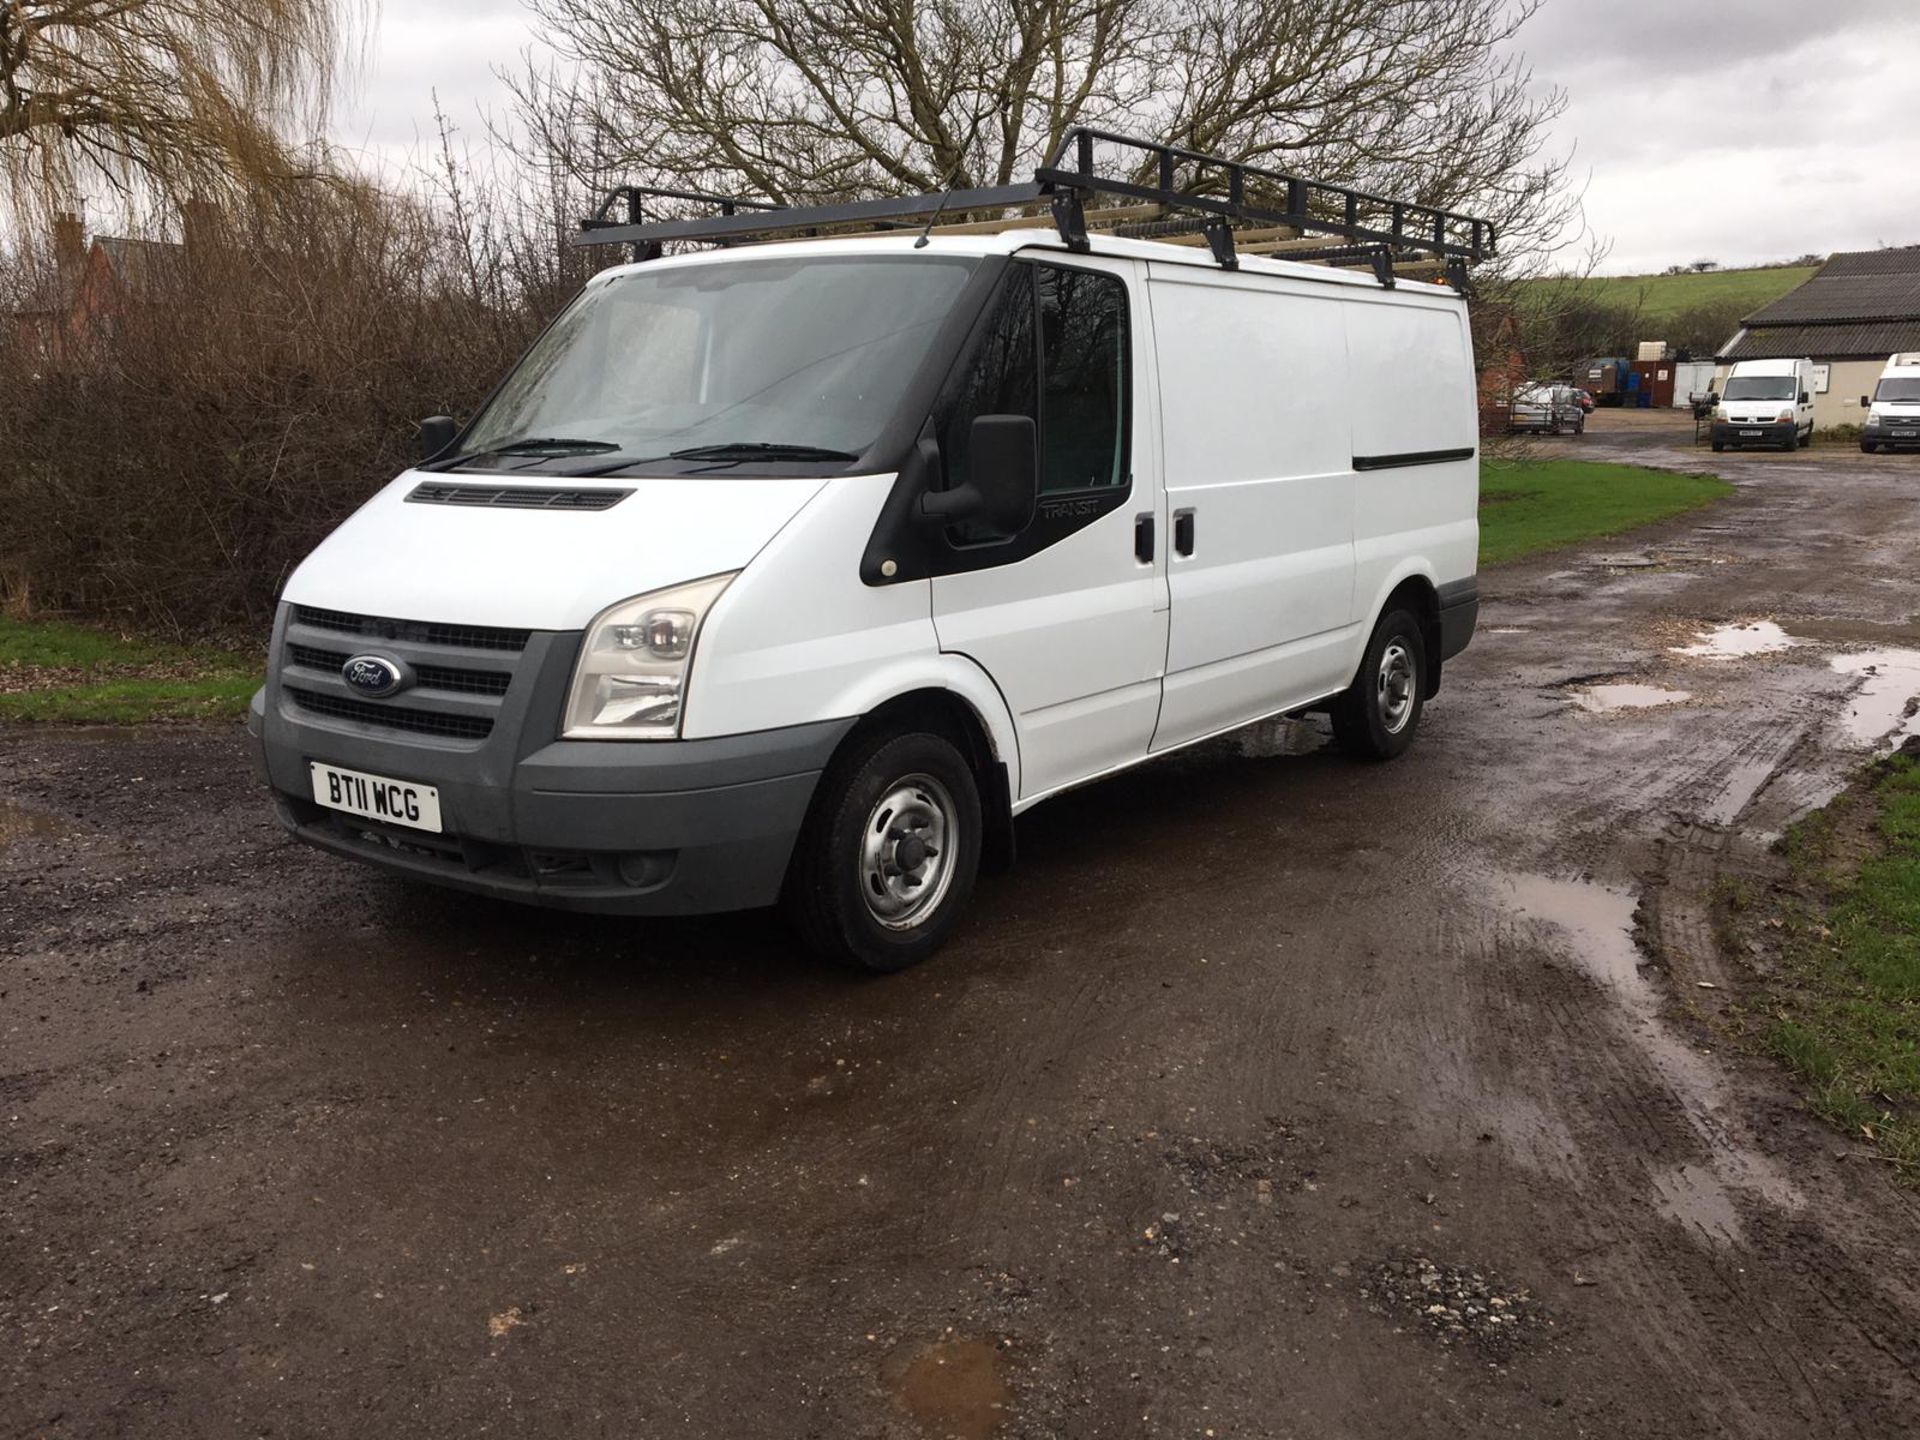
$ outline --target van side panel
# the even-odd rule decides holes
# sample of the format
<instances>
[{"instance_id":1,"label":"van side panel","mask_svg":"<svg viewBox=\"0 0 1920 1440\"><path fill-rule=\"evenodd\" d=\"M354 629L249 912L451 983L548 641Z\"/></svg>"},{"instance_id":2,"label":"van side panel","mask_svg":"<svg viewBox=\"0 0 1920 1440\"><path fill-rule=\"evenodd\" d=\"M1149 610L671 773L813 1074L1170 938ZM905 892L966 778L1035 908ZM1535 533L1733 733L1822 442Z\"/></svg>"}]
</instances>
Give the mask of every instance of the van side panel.
<instances>
[{"instance_id":1,"label":"van side panel","mask_svg":"<svg viewBox=\"0 0 1920 1440\"><path fill-rule=\"evenodd\" d=\"M1157 750L1323 695L1341 686L1353 625L1353 472L1345 416L1350 394L1341 299L1301 283L1205 268L1154 264L1148 267L1160 380L1164 477L1171 514L1192 511L1192 555L1170 554L1172 617L1164 700L1153 746Z\"/></svg>"},{"instance_id":2,"label":"van side panel","mask_svg":"<svg viewBox=\"0 0 1920 1440\"><path fill-rule=\"evenodd\" d=\"M1357 298L1344 305L1353 404L1351 414L1352 452L1362 466L1355 477L1355 608L1351 618L1369 630L1391 589L1410 574L1423 574L1438 587L1468 579L1477 573L1478 425L1471 354L1463 310L1457 303L1382 298ZM1379 464L1402 456L1408 464Z\"/></svg>"}]
</instances>

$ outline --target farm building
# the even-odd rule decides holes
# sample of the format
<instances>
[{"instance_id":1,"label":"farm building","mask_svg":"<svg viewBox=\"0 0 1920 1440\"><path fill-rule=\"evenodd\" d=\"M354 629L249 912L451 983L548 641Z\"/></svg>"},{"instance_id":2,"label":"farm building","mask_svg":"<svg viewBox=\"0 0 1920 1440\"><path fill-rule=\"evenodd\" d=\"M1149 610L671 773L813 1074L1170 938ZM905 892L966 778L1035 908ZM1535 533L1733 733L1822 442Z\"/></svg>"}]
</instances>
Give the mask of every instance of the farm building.
<instances>
[{"instance_id":1,"label":"farm building","mask_svg":"<svg viewBox=\"0 0 1920 1440\"><path fill-rule=\"evenodd\" d=\"M1746 318L1738 332L1717 353L1721 377L1731 362L1748 359L1809 357L1816 365L1815 424L1819 427L1862 423L1861 396L1870 394L1891 352L1920 350L1920 246L1869 251L1836 253L1809 281Z\"/></svg>"}]
</instances>

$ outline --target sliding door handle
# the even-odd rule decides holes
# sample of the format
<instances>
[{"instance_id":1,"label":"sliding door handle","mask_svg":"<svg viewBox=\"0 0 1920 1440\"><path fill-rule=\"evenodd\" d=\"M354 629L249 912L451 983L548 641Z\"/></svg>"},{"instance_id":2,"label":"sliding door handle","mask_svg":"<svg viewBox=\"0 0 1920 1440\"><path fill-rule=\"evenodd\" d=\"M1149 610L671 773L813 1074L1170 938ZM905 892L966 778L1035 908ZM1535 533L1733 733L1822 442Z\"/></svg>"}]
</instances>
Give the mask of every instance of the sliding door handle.
<instances>
[{"instance_id":1,"label":"sliding door handle","mask_svg":"<svg viewBox=\"0 0 1920 1440\"><path fill-rule=\"evenodd\" d=\"M1137 560L1144 564L1151 564L1155 557L1155 515L1150 512L1136 516L1135 541L1135 552Z\"/></svg>"},{"instance_id":2,"label":"sliding door handle","mask_svg":"<svg viewBox=\"0 0 1920 1440\"><path fill-rule=\"evenodd\" d=\"M1195 543L1195 512L1191 507L1174 511L1173 520L1174 548L1177 555L1188 558L1194 553Z\"/></svg>"}]
</instances>

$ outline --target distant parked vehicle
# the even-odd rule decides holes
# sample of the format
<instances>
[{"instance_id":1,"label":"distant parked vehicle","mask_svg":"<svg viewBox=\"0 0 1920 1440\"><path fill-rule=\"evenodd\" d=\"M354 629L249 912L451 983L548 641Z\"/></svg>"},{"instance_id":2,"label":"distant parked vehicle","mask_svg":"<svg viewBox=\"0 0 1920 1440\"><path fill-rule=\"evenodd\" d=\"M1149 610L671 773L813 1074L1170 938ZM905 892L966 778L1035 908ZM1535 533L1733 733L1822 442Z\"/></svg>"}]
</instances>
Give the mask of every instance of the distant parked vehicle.
<instances>
[{"instance_id":1,"label":"distant parked vehicle","mask_svg":"<svg viewBox=\"0 0 1920 1440\"><path fill-rule=\"evenodd\" d=\"M1509 429L1515 433L1580 434L1584 432L1586 413L1579 402L1573 387L1561 384L1527 384L1514 389L1510 414Z\"/></svg>"},{"instance_id":2,"label":"distant parked vehicle","mask_svg":"<svg viewBox=\"0 0 1920 1440\"><path fill-rule=\"evenodd\" d=\"M1738 361L1727 376L1713 418L1710 447L1718 453L1730 446L1767 445L1789 450L1809 445L1813 428L1813 365L1806 357Z\"/></svg>"},{"instance_id":3,"label":"distant parked vehicle","mask_svg":"<svg viewBox=\"0 0 1920 1440\"><path fill-rule=\"evenodd\" d=\"M1861 396L1861 405L1869 411L1862 433L1861 448L1865 453L1876 453L1881 449L1920 448L1920 351L1891 354L1872 396Z\"/></svg>"},{"instance_id":4,"label":"distant parked vehicle","mask_svg":"<svg viewBox=\"0 0 1920 1440\"><path fill-rule=\"evenodd\" d=\"M1583 412L1592 413L1596 407L1595 397L1587 390L1576 387L1573 393Z\"/></svg>"}]
</instances>

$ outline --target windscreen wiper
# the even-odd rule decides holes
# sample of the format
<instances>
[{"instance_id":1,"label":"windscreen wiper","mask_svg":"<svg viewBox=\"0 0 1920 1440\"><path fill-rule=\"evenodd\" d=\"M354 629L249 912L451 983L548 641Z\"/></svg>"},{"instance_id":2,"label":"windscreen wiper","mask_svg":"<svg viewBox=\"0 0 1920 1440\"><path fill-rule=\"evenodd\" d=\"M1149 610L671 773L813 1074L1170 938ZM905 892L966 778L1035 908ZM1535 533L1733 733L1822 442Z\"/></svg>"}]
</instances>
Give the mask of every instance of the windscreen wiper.
<instances>
[{"instance_id":1,"label":"windscreen wiper","mask_svg":"<svg viewBox=\"0 0 1920 1440\"><path fill-rule=\"evenodd\" d=\"M807 445L760 442L735 442L681 449L670 452L667 458L682 460L728 462L757 460L792 461L851 461L857 459L857 455L840 450Z\"/></svg>"},{"instance_id":2,"label":"windscreen wiper","mask_svg":"<svg viewBox=\"0 0 1920 1440\"><path fill-rule=\"evenodd\" d=\"M623 448L617 444L605 441L558 437L525 437L483 450L468 452L455 458L462 460L500 456L545 455L580 455L609 453Z\"/></svg>"}]
</instances>

